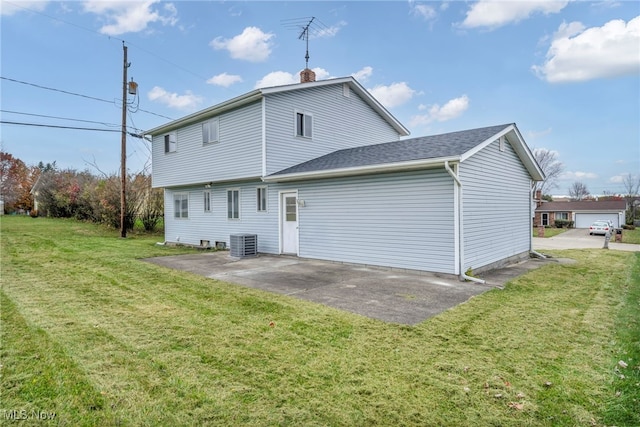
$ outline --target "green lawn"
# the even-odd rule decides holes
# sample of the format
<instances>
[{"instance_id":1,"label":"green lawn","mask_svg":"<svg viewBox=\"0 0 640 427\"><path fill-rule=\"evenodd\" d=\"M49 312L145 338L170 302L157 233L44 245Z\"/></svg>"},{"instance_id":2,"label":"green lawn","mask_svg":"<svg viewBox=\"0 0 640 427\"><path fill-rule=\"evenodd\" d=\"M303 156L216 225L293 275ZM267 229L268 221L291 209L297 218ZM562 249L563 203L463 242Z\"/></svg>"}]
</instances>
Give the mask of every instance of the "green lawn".
<instances>
[{"instance_id":1,"label":"green lawn","mask_svg":"<svg viewBox=\"0 0 640 427\"><path fill-rule=\"evenodd\" d=\"M576 259L574 264L551 264L510 282L504 289L490 291L414 327L389 324L296 299L245 288L142 262L137 258L189 252L185 249L156 246L159 236L138 235L120 240L118 232L72 221L7 217L1 219L1 375L0 418L28 418L19 425L43 425L39 417L55 417L49 425L88 426L287 425L547 426L640 425L640 326L638 316L640 301L640 253L593 250L554 252L556 256Z\"/></svg>"},{"instance_id":2,"label":"green lawn","mask_svg":"<svg viewBox=\"0 0 640 427\"><path fill-rule=\"evenodd\" d=\"M567 229L565 228L553 228L549 227L549 228L545 227L544 234L543 238L549 238L563 233L567 231ZM534 226L533 231L533 237L539 237L538 234L538 228Z\"/></svg>"}]
</instances>

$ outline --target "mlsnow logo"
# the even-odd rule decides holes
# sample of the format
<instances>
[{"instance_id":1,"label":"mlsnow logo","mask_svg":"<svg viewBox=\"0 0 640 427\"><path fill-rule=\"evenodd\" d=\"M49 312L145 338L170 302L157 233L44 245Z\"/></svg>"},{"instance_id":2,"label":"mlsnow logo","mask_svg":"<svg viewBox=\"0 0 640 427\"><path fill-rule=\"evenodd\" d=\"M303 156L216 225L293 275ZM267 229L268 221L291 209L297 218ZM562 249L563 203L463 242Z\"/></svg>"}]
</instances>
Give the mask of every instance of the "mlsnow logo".
<instances>
[{"instance_id":1,"label":"mlsnow logo","mask_svg":"<svg viewBox=\"0 0 640 427\"><path fill-rule=\"evenodd\" d=\"M31 419L44 420L53 420L58 415L54 412L50 412L38 410L14 409L10 410L4 410L3 419L10 421L19 421Z\"/></svg>"}]
</instances>

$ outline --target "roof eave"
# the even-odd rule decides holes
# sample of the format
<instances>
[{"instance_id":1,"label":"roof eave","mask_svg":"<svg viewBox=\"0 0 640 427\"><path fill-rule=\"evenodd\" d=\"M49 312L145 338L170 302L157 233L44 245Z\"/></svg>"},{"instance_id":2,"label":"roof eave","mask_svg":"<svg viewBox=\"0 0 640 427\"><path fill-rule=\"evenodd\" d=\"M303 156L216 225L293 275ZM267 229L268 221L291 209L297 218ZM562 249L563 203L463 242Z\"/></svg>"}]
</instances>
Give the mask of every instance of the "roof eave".
<instances>
[{"instance_id":1,"label":"roof eave","mask_svg":"<svg viewBox=\"0 0 640 427\"><path fill-rule=\"evenodd\" d=\"M192 123L204 120L222 113L256 101L262 98L262 91L258 89L215 105L206 109L202 110L152 129L145 132L145 135L156 135L168 132Z\"/></svg>"},{"instance_id":2,"label":"roof eave","mask_svg":"<svg viewBox=\"0 0 640 427\"><path fill-rule=\"evenodd\" d=\"M392 163L343 168L315 171L293 173L267 176L263 178L263 182L284 182L342 177L383 173L407 171L421 169L434 168L442 165L446 162L457 162L461 159L457 156L452 157L429 159L424 159Z\"/></svg>"}]
</instances>

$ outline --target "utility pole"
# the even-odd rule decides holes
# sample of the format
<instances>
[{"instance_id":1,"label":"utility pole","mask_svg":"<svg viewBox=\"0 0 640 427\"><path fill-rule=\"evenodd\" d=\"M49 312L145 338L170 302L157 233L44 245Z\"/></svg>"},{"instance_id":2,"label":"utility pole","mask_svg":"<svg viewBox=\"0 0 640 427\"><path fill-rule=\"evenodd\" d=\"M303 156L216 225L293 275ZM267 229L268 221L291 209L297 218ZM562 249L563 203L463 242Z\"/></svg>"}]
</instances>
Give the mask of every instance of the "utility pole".
<instances>
[{"instance_id":1,"label":"utility pole","mask_svg":"<svg viewBox=\"0 0 640 427\"><path fill-rule=\"evenodd\" d=\"M122 103L122 120L121 143L121 213L120 217L121 225L121 237L126 239L126 226L125 222L127 201L126 200L126 182L127 178L126 157L126 123L127 101L127 70L130 65L127 61L127 47L123 42L123 54L124 58L123 69L123 80Z\"/></svg>"}]
</instances>

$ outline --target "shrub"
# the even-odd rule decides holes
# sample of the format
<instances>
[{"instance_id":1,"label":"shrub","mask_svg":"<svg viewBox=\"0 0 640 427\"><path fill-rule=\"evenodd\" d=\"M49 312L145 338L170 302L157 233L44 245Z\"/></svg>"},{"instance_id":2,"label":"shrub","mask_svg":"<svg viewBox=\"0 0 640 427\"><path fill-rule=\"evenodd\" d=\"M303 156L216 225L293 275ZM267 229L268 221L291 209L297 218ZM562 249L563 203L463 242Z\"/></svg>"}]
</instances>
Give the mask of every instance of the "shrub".
<instances>
[{"instance_id":1,"label":"shrub","mask_svg":"<svg viewBox=\"0 0 640 427\"><path fill-rule=\"evenodd\" d=\"M560 220L555 220L555 227L558 228L563 228L565 227L570 228L573 226L574 222L573 221L558 219Z\"/></svg>"}]
</instances>

